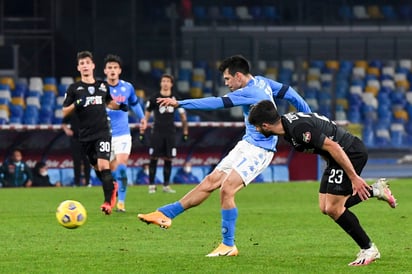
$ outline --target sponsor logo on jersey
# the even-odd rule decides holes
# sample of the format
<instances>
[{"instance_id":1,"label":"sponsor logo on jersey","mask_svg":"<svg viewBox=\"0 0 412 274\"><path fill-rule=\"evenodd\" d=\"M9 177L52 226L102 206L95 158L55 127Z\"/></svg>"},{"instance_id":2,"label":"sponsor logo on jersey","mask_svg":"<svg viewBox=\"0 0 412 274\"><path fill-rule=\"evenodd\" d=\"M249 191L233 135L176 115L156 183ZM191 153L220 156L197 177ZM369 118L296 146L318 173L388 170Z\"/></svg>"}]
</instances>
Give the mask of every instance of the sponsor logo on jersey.
<instances>
[{"instance_id":1,"label":"sponsor logo on jersey","mask_svg":"<svg viewBox=\"0 0 412 274\"><path fill-rule=\"evenodd\" d=\"M84 106L85 107L89 106L90 105L98 105L103 104L103 101L102 96L92 96L90 97L86 97L86 102Z\"/></svg>"},{"instance_id":2,"label":"sponsor logo on jersey","mask_svg":"<svg viewBox=\"0 0 412 274\"><path fill-rule=\"evenodd\" d=\"M164 113L173 113L174 111L174 107L172 106L162 106L160 107L159 108L159 113L163 114Z\"/></svg>"},{"instance_id":3,"label":"sponsor logo on jersey","mask_svg":"<svg viewBox=\"0 0 412 274\"><path fill-rule=\"evenodd\" d=\"M76 90L83 90L85 89L81 86L78 86Z\"/></svg>"}]
</instances>

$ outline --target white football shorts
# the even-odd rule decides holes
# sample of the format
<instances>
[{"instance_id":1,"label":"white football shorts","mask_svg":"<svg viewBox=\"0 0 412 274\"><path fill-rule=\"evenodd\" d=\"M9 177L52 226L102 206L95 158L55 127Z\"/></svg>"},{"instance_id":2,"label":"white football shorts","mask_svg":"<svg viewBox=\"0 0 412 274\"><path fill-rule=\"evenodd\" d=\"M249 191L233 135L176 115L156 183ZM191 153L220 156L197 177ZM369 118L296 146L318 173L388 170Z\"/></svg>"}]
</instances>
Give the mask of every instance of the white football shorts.
<instances>
[{"instance_id":1,"label":"white football shorts","mask_svg":"<svg viewBox=\"0 0 412 274\"><path fill-rule=\"evenodd\" d=\"M241 139L236 145L229 153L229 154L220 161L216 168L228 174L233 168L241 177L246 187L257 175L258 175L266 169L273 159L274 153L273 151L269 151L259 147L253 145Z\"/></svg>"},{"instance_id":2,"label":"white football shorts","mask_svg":"<svg viewBox=\"0 0 412 274\"><path fill-rule=\"evenodd\" d=\"M130 155L132 144L132 139L131 135L124 135L120 136L112 137L112 148L111 152L110 161L114 160L116 154L128 154Z\"/></svg>"}]
</instances>

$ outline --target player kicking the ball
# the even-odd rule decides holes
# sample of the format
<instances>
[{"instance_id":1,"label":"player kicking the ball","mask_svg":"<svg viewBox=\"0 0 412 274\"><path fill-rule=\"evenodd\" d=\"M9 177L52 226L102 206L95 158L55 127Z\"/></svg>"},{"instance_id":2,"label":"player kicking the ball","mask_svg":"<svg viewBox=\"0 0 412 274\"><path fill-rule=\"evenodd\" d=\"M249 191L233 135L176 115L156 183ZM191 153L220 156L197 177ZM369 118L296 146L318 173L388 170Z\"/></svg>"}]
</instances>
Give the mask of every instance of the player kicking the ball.
<instances>
[{"instance_id":1,"label":"player kicking the ball","mask_svg":"<svg viewBox=\"0 0 412 274\"><path fill-rule=\"evenodd\" d=\"M310 112L310 108L300 95L291 87L264 77L251 75L249 63L243 56L237 55L224 59L218 70L223 73L225 84L232 92L222 97L211 97L178 101L171 98L159 98L158 102L163 106L181 107L187 109L195 109L210 110L242 106L246 127L246 132L242 140L238 142L226 157L222 159L213 171L207 176L193 189L177 202L161 207L155 212L147 214L139 214L138 218L145 222L155 224L168 229L171 225L172 219L185 211L200 204L208 198L213 191L220 189L222 242L218 247L207 255L208 257L229 256L235 256L239 253L235 243L235 230L238 214L238 210L235 201L235 194L246 186L269 165L276 150L277 136L266 137L257 131L255 127L248 123L249 107L265 99L274 102L274 98L285 99L295 106L299 111Z\"/></svg>"},{"instance_id":2,"label":"player kicking the ball","mask_svg":"<svg viewBox=\"0 0 412 274\"><path fill-rule=\"evenodd\" d=\"M331 217L344 231L348 233L361 249L355 261L348 264L352 266L358 266L367 265L380 258L380 253L360 224L358 219L348 208L373 196L386 201L392 208L396 208L396 200L389 189L385 179L380 179L370 187L360 176L368 158L367 150L362 141L324 116L313 113L309 114L301 113L290 113L283 115L279 115L272 101L264 100L252 107L249 114L249 123L255 126L258 131L267 137L274 135L283 136L297 151L320 154L328 163L322 176L319 193L319 204L321 211Z\"/></svg>"}]
</instances>

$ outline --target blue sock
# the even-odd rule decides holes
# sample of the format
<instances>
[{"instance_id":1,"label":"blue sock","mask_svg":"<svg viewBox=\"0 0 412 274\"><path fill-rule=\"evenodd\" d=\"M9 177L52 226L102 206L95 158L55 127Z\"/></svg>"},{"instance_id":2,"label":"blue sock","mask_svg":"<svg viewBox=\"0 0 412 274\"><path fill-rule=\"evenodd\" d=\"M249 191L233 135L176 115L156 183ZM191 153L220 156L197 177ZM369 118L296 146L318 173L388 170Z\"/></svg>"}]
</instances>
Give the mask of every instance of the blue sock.
<instances>
[{"instance_id":1,"label":"blue sock","mask_svg":"<svg viewBox=\"0 0 412 274\"><path fill-rule=\"evenodd\" d=\"M228 246L234 246L235 244L235 230L236 222L238 214L238 210L237 208L234 208L230 209L223 209L221 210L222 218L222 231L223 243Z\"/></svg>"},{"instance_id":2,"label":"blue sock","mask_svg":"<svg viewBox=\"0 0 412 274\"><path fill-rule=\"evenodd\" d=\"M158 211L162 212L163 214L172 219L183 212L184 212L184 209L180 202L174 202L176 203L169 204L164 206L160 208L158 208Z\"/></svg>"},{"instance_id":3,"label":"blue sock","mask_svg":"<svg viewBox=\"0 0 412 274\"><path fill-rule=\"evenodd\" d=\"M118 194L118 200L124 202L126 197L127 185L127 176L126 172L127 170L127 166L123 164L119 164L117 167L117 169L115 171L115 178L119 185Z\"/></svg>"}]
</instances>

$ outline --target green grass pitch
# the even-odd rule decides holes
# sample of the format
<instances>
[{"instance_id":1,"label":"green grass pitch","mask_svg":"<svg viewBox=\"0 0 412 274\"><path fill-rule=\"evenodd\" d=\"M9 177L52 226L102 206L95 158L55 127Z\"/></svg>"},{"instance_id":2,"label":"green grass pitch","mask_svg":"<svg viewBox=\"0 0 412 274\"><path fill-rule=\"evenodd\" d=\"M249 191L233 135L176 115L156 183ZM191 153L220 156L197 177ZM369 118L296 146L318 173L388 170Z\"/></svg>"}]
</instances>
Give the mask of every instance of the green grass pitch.
<instances>
[{"instance_id":1,"label":"green grass pitch","mask_svg":"<svg viewBox=\"0 0 412 274\"><path fill-rule=\"evenodd\" d=\"M166 231L138 221L136 214L149 212L164 204L176 201L194 186L190 185L174 186L177 194L166 194L161 192L151 195L147 194L147 186L129 186L126 204L127 212L105 216L98 210L104 196L100 187L78 188L0 189L1 206L0 211L0 273L412 273L412 179L390 180L391 188L400 203L396 209L392 209L384 202L371 199L352 208L366 231L381 251L381 259L371 265L362 267L348 267L348 263L355 259L359 247L330 218L321 214L318 208L318 182L252 184L238 193L236 200L239 211L236 235L236 243L239 250L239 257L206 258L206 254L213 250L221 241L219 196L217 191L205 202L174 219L172 227ZM70 230L59 225L55 217L55 211L60 202L67 199L79 200L86 208L89 216L86 224L78 229Z\"/></svg>"}]
</instances>

